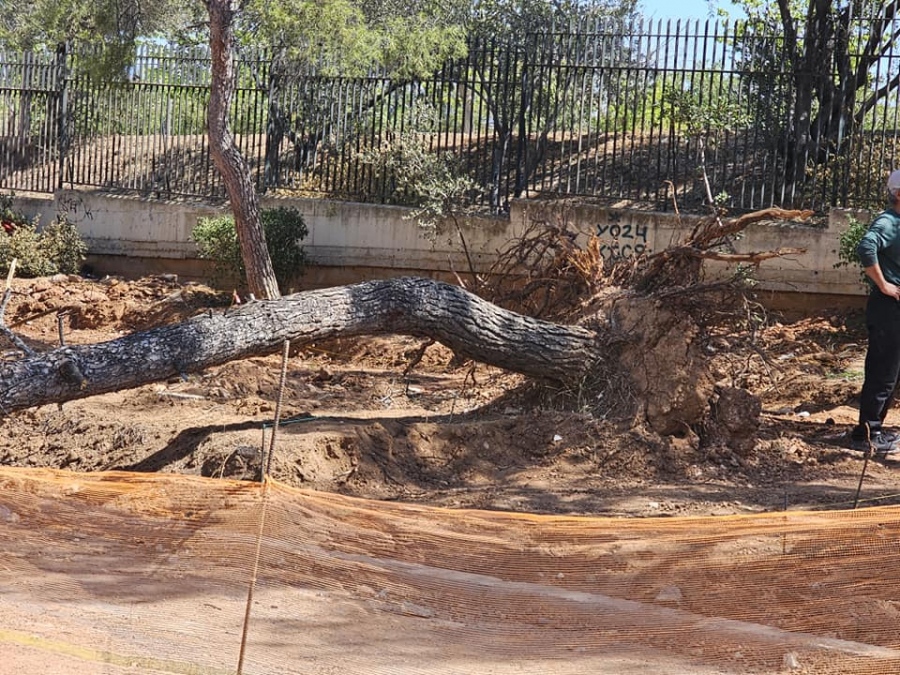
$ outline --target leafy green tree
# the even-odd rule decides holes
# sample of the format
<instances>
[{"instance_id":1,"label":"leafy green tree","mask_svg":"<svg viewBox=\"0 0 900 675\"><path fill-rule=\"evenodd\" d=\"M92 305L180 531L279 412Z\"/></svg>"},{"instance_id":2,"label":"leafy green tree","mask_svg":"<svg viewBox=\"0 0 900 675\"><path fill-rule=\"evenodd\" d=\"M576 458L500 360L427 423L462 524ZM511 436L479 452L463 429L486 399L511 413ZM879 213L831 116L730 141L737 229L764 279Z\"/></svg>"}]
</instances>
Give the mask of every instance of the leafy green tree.
<instances>
[{"instance_id":1,"label":"leafy green tree","mask_svg":"<svg viewBox=\"0 0 900 675\"><path fill-rule=\"evenodd\" d=\"M19 0L1 0L0 13L3 17L0 41L10 47L49 50L73 41L90 51L89 63L95 68L100 68L109 76L115 74L124 77L139 39L173 33L201 15L197 5L178 3L173 0L142 2L138 0L38 0L34 2ZM248 166L237 147L229 125L229 109L235 86L233 57L235 20L242 8L236 0L204 0L209 29L208 35L211 58L211 83L207 119L211 155L224 183L234 214L250 291L259 298L278 297L279 291L260 220L259 199L253 187Z\"/></svg>"},{"instance_id":2,"label":"leafy green tree","mask_svg":"<svg viewBox=\"0 0 900 675\"><path fill-rule=\"evenodd\" d=\"M323 146L355 146L359 136L384 132L378 110L393 97L440 68L443 63L465 55L465 35L451 5L442 2L382 0L283 0L277 3L266 0L252 0L246 5L238 30L243 45L265 44L271 57L266 73L259 73L259 85L269 89L269 123L267 132L266 185L282 184L280 176L283 168L282 142L287 137L293 149L292 168L301 172L314 165ZM333 89L317 87L320 77L353 78L352 85L360 90L360 96L342 110Z\"/></svg>"},{"instance_id":3,"label":"leafy green tree","mask_svg":"<svg viewBox=\"0 0 900 675\"><path fill-rule=\"evenodd\" d=\"M493 153L486 188L494 210L500 210L501 185L509 179L510 166L514 166L517 195L546 154L551 132L576 105L575 90L600 99L608 93L594 81L584 83L585 70L577 67L591 50L585 38L567 39L554 33L554 26L564 29L575 25L624 29L624 20L634 15L634 0L592 0L585 2L538 0L483 0L476 3L384 0L328 0L311 10L304 0L293 0L291 7L265 2L247 7L245 32L274 47L275 60L266 80L271 87L266 182L281 185L285 158L280 150L284 137L293 144L292 175L323 166L322 156L345 158L378 144L378 139L410 132L402 115L385 114L389 110L435 103L458 111L457 119L469 119L475 107L491 123ZM313 76L336 75L354 79L346 108L335 117L335 95L316 85ZM442 67L453 68L462 84L454 91L439 90L429 84L430 75ZM542 59L558 59L561 67L552 69L526 64L525 51L543 50ZM606 90L615 85L620 99L635 84L607 79ZM617 56L630 53L619 43ZM604 35L605 42L624 39ZM354 194L367 192L366 188L357 186ZM523 120L529 120L530 128L523 128Z\"/></svg>"},{"instance_id":4,"label":"leafy green tree","mask_svg":"<svg viewBox=\"0 0 900 675\"><path fill-rule=\"evenodd\" d=\"M63 44L76 44L90 50L94 55L90 66L106 75L123 74L140 39L170 35L196 20L199 7L171 0L155 0L151 2L136 0L0 0L0 44L8 48L26 51L54 51Z\"/></svg>"},{"instance_id":5,"label":"leafy green tree","mask_svg":"<svg viewBox=\"0 0 900 675\"><path fill-rule=\"evenodd\" d=\"M544 0L525 0L514 2L500 1L480 4L468 25L478 57L472 59L471 76L465 78L480 106L488 112L495 136L489 187L490 203L495 210L505 208L499 197L507 164L515 164L513 196L521 196L530 177L543 160L548 149L550 136L573 106L587 105L595 111L628 98L635 84L624 77L612 77L603 82L593 77L594 58L608 58L623 66L641 58L628 47L627 28L634 17L634 1L597 0L593 2L548 2Z\"/></svg>"},{"instance_id":6,"label":"leafy green tree","mask_svg":"<svg viewBox=\"0 0 900 675\"><path fill-rule=\"evenodd\" d=\"M778 147L783 157L789 183L802 184L808 165L822 163L847 152L854 133L862 127L867 113L897 91L900 78L895 63L888 68L884 59L900 36L897 3L871 0L779 0L776 4L758 0L738 0L749 18L741 47L746 65L768 75L756 77L753 84L761 109L769 111L767 126L770 135L781 139ZM771 78L771 72L783 72L781 78Z\"/></svg>"}]
</instances>

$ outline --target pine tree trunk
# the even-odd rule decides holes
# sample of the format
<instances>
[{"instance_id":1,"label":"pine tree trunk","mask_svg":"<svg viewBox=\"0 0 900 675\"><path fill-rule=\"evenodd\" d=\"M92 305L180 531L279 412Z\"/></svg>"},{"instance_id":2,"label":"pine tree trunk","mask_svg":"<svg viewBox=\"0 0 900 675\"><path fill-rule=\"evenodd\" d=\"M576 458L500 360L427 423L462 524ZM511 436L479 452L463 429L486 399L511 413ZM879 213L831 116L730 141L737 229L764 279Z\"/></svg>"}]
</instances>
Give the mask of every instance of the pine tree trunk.
<instances>
[{"instance_id":1,"label":"pine tree trunk","mask_svg":"<svg viewBox=\"0 0 900 675\"><path fill-rule=\"evenodd\" d=\"M456 286L425 279L409 278L371 282L300 293L275 300L259 301L228 310L213 310L184 322L152 329L95 345L68 346L17 361L0 362L0 414L40 405L62 402L130 388L197 371L240 358L277 352L286 339L299 346L330 338L393 334L430 337L454 350L458 355L540 379L573 382L592 369L602 357L596 333L586 328L549 323L506 311Z\"/></svg>"},{"instance_id":2,"label":"pine tree trunk","mask_svg":"<svg viewBox=\"0 0 900 675\"><path fill-rule=\"evenodd\" d=\"M258 299L278 298L280 294L265 239L260 218L259 199L251 180L249 167L236 144L228 124L229 107L235 86L235 77L232 52L234 43L233 22L236 11L234 0L207 0L206 4L210 17L211 83L208 116L208 130L211 156L222 177L232 208L250 292Z\"/></svg>"}]
</instances>

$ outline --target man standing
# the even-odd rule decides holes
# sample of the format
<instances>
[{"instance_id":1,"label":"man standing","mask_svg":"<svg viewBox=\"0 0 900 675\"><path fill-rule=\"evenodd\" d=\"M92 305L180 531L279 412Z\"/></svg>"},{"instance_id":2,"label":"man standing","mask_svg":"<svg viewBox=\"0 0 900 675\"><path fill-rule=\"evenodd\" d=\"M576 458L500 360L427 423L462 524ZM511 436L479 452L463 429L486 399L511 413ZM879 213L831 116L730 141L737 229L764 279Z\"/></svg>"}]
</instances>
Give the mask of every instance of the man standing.
<instances>
[{"instance_id":1,"label":"man standing","mask_svg":"<svg viewBox=\"0 0 900 675\"><path fill-rule=\"evenodd\" d=\"M865 377L860 399L859 424L851 431L851 448L865 451L871 446L877 454L890 452L900 447L900 435L883 430L882 426L900 375L900 169L890 173L887 183L889 208L874 219L858 245L857 252L865 273L872 286L866 309L866 322L868 333L868 347L865 362Z\"/></svg>"}]
</instances>

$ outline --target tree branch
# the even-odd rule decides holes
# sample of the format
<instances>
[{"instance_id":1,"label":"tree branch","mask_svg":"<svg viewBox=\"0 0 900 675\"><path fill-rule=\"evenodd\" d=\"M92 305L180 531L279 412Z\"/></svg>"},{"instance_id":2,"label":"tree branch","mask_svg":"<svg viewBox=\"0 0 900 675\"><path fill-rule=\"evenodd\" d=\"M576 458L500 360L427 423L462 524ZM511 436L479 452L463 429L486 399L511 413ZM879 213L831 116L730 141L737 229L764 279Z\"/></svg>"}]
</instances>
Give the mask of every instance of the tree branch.
<instances>
[{"instance_id":1,"label":"tree branch","mask_svg":"<svg viewBox=\"0 0 900 675\"><path fill-rule=\"evenodd\" d=\"M759 265L762 261L774 258L806 253L806 249L798 248L780 248L773 251L769 251L753 252L741 254L735 253L725 253L713 251L696 251L697 256L704 259L732 263L749 263L753 265Z\"/></svg>"},{"instance_id":2,"label":"tree branch","mask_svg":"<svg viewBox=\"0 0 900 675\"><path fill-rule=\"evenodd\" d=\"M11 263L6 281L6 285L2 301L0 301L0 332L8 338L12 344L28 356L34 356L35 352L5 324L5 312L12 294L12 281L14 277L18 259L14 258Z\"/></svg>"},{"instance_id":3,"label":"tree branch","mask_svg":"<svg viewBox=\"0 0 900 675\"><path fill-rule=\"evenodd\" d=\"M130 388L203 369L247 356L274 353L288 340L297 347L330 338L369 335L401 334L434 338L461 356L540 379L566 381L581 377L602 359L596 332L580 327L554 324L506 311L458 287L425 279L402 278L303 292L277 300L251 302L221 314L206 313L181 323L160 327L99 344L68 346L17 361L0 363L0 408L4 413L53 402L60 402Z\"/></svg>"}]
</instances>

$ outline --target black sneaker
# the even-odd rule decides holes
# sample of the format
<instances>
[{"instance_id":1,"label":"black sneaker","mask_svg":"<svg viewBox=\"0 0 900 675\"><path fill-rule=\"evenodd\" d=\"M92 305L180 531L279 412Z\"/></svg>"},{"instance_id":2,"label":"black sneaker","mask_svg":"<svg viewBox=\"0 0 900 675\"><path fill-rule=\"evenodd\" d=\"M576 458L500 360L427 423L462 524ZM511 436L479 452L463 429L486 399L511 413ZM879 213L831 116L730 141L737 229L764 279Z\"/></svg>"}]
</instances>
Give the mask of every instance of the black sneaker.
<instances>
[{"instance_id":1,"label":"black sneaker","mask_svg":"<svg viewBox=\"0 0 900 675\"><path fill-rule=\"evenodd\" d=\"M871 442L871 447L874 452L878 454L885 454L893 452L900 449L900 437L897 433L881 431L873 433L870 440L850 438L850 448L857 451L866 452L869 448Z\"/></svg>"}]
</instances>

